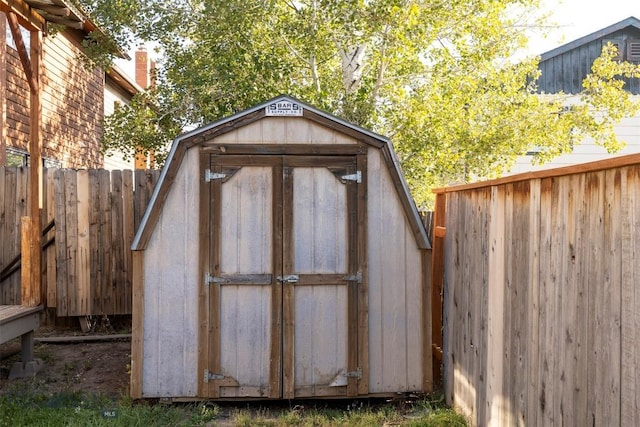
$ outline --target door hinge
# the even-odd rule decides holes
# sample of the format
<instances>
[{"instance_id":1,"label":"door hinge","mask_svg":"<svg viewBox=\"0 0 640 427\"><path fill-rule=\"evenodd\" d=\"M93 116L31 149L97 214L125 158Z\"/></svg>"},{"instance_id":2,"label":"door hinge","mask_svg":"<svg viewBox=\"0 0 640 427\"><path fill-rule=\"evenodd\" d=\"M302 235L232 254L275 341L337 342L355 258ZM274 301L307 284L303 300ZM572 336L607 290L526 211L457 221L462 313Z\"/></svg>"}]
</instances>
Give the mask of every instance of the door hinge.
<instances>
[{"instance_id":1,"label":"door hinge","mask_svg":"<svg viewBox=\"0 0 640 427\"><path fill-rule=\"evenodd\" d=\"M342 278L346 281L354 282L360 284L362 283L362 272L360 271L358 271L355 275L345 276Z\"/></svg>"},{"instance_id":2,"label":"door hinge","mask_svg":"<svg viewBox=\"0 0 640 427\"><path fill-rule=\"evenodd\" d=\"M227 177L227 174L223 173L219 173L213 172L209 169L205 169L205 182L210 182L214 180L216 180L223 179Z\"/></svg>"},{"instance_id":3,"label":"door hinge","mask_svg":"<svg viewBox=\"0 0 640 427\"><path fill-rule=\"evenodd\" d=\"M352 378L361 379L362 377L362 372L361 368L358 368L354 371L345 371L342 375L348 378Z\"/></svg>"},{"instance_id":4,"label":"door hinge","mask_svg":"<svg viewBox=\"0 0 640 427\"><path fill-rule=\"evenodd\" d=\"M343 175L340 178L344 181L353 181L357 183L362 183L362 175L361 171L357 171L356 173Z\"/></svg>"},{"instance_id":5,"label":"door hinge","mask_svg":"<svg viewBox=\"0 0 640 427\"><path fill-rule=\"evenodd\" d=\"M205 369L204 374L204 383L208 382L212 380L221 380L225 379L225 376L218 374L210 372L208 369Z\"/></svg>"}]
</instances>

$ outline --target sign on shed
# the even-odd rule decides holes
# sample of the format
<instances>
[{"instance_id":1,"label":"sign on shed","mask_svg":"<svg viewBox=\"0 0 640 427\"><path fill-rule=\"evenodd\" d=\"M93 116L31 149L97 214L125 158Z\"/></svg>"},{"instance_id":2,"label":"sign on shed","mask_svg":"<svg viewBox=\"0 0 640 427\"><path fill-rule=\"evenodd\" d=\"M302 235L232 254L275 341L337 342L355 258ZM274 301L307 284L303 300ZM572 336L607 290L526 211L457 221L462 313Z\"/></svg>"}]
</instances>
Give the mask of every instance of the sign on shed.
<instances>
[{"instance_id":1,"label":"sign on shed","mask_svg":"<svg viewBox=\"0 0 640 427\"><path fill-rule=\"evenodd\" d=\"M402 392L427 392L432 388L429 270L430 248L424 228L403 179L389 140L284 95L176 138L133 244L135 270L131 393L133 398L220 399L384 396Z\"/></svg>"}]
</instances>

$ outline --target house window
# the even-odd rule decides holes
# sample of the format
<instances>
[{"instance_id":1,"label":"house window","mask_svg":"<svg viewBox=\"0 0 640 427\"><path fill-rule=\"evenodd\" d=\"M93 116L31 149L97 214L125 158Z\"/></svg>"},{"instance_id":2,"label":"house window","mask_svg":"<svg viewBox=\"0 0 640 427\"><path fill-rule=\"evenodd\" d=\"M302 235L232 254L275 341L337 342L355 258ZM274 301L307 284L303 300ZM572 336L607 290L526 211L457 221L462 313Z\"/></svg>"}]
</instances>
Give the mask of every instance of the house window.
<instances>
[{"instance_id":1,"label":"house window","mask_svg":"<svg viewBox=\"0 0 640 427\"><path fill-rule=\"evenodd\" d=\"M26 48L27 54L30 55L30 32L21 25L19 26L22 36L22 38ZM17 49L8 21L6 24L6 44L14 49L18 50Z\"/></svg>"},{"instance_id":2,"label":"house window","mask_svg":"<svg viewBox=\"0 0 640 427\"><path fill-rule=\"evenodd\" d=\"M6 153L6 162L7 166L14 167L28 166L28 153L23 151L11 148L7 148Z\"/></svg>"},{"instance_id":3,"label":"house window","mask_svg":"<svg viewBox=\"0 0 640 427\"><path fill-rule=\"evenodd\" d=\"M60 160L48 158L43 158L43 167L46 168L62 168L62 163Z\"/></svg>"},{"instance_id":4,"label":"house window","mask_svg":"<svg viewBox=\"0 0 640 427\"><path fill-rule=\"evenodd\" d=\"M603 47L607 45L609 43L616 47L617 51L617 56L613 57L612 59L616 61L620 61L623 60L624 56L624 49L625 45L623 41L618 39L604 39L603 42Z\"/></svg>"},{"instance_id":5,"label":"house window","mask_svg":"<svg viewBox=\"0 0 640 427\"><path fill-rule=\"evenodd\" d=\"M6 153L6 160L7 166L12 167L22 167L29 166L30 162L30 157L28 152L12 148L7 148ZM59 160L50 158L43 158L42 163L44 168L61 168L63 163Z\"/></svg>"},{"instance_id":6,"label":"house window","mask_svg":"<svg viewBox=\"0 0 640 427\"><path fill-rule=\"evenodd\" d=\"M627 42L627 55L626 59L629 61L640 61L640 40L632 39L628 39Z\"/></svg>"}]
</instances>

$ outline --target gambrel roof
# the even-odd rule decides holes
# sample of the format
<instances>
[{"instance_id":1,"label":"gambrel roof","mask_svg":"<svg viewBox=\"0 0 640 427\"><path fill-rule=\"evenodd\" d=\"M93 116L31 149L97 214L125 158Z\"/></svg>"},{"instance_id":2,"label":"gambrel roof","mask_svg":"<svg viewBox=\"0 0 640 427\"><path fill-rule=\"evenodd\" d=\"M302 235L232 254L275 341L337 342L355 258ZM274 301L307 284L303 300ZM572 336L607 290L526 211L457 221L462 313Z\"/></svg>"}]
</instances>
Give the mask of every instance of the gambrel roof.
<instances>
[{"instance_id":1,"label":"gambrel roof","mask_svg":"<svg viewBox=\"0 0 640 427\"><path fill-rule=\"evenodd\" d=\"M214 122L179 136L175 139L140 225L132 244L132 250L140 250L144 249L157 220L160 211L187 149L201 144L214 138L267 117L265 110L270 106L279 103L286 102L296 104L302 108L301 117L351 137L359 141L382 150L384 159L412 230L419 247L425 249L430 249L426 231L414 201L404 180L398 160L393 150L391 141L385 137L343 120L333 115L315 108L290 96L282 95L233 115ZM308 154L317 154L311 144L308 149Z\"/></svg>"}]
</instances>

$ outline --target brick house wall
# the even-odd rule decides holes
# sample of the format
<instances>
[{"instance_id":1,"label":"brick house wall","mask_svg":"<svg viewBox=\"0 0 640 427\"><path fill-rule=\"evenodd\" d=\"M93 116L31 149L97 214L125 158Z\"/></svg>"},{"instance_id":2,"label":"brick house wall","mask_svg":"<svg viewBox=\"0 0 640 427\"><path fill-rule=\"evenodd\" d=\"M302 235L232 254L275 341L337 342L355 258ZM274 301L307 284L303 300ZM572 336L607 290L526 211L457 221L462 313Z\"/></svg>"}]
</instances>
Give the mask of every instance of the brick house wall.
<instances>
[{"instance_id":1,"label":"brick house wall","mask_svg":"<svg viewBox=\"0 0 640 427\"><path fill-rule=\"evenodd\" d=\"M100 151L100 141L102 133L101 122L104 116L104 101L105 73L102 69L88 70L78 56L83 54L80 42L84 34L80 31L68 29L57 34L44 37L42 45L42 133L43 158L58 166L68 168L98 168L103 166L103 157ZM6 149L21 153L28 153L29 123L29 89L16 49L7 43L6 48L6 87L4 96L6 111Z\"/></svg>"}]
</instances>

